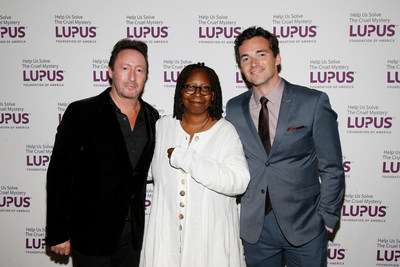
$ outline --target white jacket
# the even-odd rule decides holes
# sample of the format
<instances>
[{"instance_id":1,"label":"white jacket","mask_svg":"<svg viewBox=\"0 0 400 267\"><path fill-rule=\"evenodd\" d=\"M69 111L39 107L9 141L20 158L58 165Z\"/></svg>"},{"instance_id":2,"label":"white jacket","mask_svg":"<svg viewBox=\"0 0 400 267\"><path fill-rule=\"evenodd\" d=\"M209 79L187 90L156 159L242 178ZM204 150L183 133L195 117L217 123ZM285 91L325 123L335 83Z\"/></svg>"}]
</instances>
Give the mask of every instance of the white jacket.
<instances>
[{"instance_id":1,"label":"white jacket","mask_svg":"<svg viewBox=\"0 0 400 267\"><path fill-rule=\"evenodd\" d=\"M220 119L214 126L206 131L195 134L191 143L189 144L190 137L182 128L179 121L170 116L166 116L156 122L156 145L150 173L154 181L154 190L149 219L145 236L144 247L144 257L141 262L146 266L194 267L198 266L207 267L226 267L245 266L242 247L239 235L239 216L235 196L244 193L248 185L250 178L247 164L239 137L233 125L224 119ZM167 148L176 147L169 161L167 155Z\"/></svg>"}]
</instances>

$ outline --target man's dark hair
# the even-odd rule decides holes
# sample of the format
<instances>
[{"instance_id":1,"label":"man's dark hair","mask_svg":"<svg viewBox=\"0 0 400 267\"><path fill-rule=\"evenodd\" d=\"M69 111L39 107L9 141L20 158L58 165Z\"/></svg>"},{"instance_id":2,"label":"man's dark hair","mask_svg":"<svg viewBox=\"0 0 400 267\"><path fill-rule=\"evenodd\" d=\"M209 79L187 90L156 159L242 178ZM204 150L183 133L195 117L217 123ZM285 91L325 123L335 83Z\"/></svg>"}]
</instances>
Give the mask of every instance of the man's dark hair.
<instances>
[{"instance_id":1,"label":"man's dark hair","mask_svg":"<svg viewBox=\"0 0 400 267\"><path fill-rule=\"evenodd\" d=\"M141 41L128 39L127 38L119 41L115 44L111 53L108 66L113 70L114 70L114 65L119 52L126 49L131 49L136 50L142 54L145 59L146 65L146 81L148 76L149 70L148 57L147 53L148 49L147 44ZM109 76L109 84L112 85L112 80Z\"/></svg>"},{"instance_id":2,"label":"man's dark hair","mask_svg":"<svg viewBox=\"0 0 400 267\"><path fill-rule=\"evenodd\" d=\"M217 75L214 70L209 67L205 66L204 63L199 63L195 64L187 65L180 73L177 80L174 99L174 104L173 117L179 120L183 120L184 108L182 98L182 89L190 73L195 70L201 70L205 72L209 76L212 90L214 92L214 96L208 109L209 114L213 120L218 120L222 118L223 109L222 108L222 92L219 79Z\"/></svg>"},{"instance_id":3,"label":"man's dark hair","mask_svg":"<svg viewBox=\"0 0 400 267\"><path fill-rule=\"evenodd\" d=\"M239 67L241 66L240 61L239 47L243 44L243 42L252 38L255 37L259 36L264 38L269 41L270 47L273 53L274 58L275 57L280 53L279 46L279 42L277 38L273 34L266 30L261 27L255 27L255 26L249 28L245 30L240 34L237 37L234 43L236 45L234 45L236 61ZM278 65L278 73L279 73L281 69L281 65Z\"/></svg>"}]
</instances>

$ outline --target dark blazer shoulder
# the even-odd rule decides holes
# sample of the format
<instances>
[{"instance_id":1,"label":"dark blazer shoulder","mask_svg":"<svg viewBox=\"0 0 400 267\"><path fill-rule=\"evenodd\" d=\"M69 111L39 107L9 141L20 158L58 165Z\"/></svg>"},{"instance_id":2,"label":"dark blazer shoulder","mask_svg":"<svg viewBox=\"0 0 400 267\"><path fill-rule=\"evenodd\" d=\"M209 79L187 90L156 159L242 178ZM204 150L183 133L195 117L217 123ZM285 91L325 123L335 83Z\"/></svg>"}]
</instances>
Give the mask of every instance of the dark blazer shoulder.
<instances>
[{"instance_id":1,"label":"dark blazer shoulder","mask_svg":"<svg viewBox=\"0 0 400 267\"><path fill-rule=\"evenodd\" d=\"M106 106L110 103L110 98L109 93L111 89L112 88L108 88L98 95L86 98L72 102L68 107L67 110L73 110L81 112L81 116L83 116L91 114L94 112L98 112L98 111Z\"/></svg>"},{"instance_id":2,"label":"dark blazer shoulder","mask_svg":"<svg viewBox=\"0 0 400 267\"><path fill-rule=\"evenodd\" d=\"M81 112L81 116L89 115L93 115L95 113L102 111L107 108L112 107L108 104L110 104L110 96L111 86L98 95L79 100L73 102L69 105L67 109L76 111ZM159 116L158 111L152 106L142 99L140 97L139 100L144 107L149 117L153 120L157 120Z\"/></svg>"},{"instance_id":3,"label":"dark blazer shoulder","mask_svg":"<svg viewBox=\"0 0 400 267\"><path fill-rule=\"evenodd\" d=\"M145 109L152 120L156 121L159 117L159 113L158 113L157 109L156 109L151 105L145 101L141 98L140 97L140 102L144 105Z\"/></svg>"}]
</instances>

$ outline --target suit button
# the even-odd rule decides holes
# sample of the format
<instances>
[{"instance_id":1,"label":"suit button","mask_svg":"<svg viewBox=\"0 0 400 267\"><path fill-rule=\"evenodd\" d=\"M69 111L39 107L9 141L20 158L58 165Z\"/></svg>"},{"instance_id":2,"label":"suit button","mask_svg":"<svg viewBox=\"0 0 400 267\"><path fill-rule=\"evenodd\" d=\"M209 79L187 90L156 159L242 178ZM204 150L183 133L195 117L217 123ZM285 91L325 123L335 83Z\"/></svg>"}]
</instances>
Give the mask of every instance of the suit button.
<instances>
[{"instance_id":1,"label":"suit button","mask_svg":"<svg viewBox=\"0 0 400 267\"><path fill-rule=\"evenodd\" d=\"M184 215L183 214L179 214L179 218L181 221L184 217Z\"/></svg>"},{"instance_id":2,"label":"suit button","mask_svg":"<svg viewBox=\"0 0 400 267\"><path fill-rule=\"evenodd\" d=\"M264 188L263 190L262 188L261 193L264 194L265 192Z\"/></svg>"},{"instance_id":3,"label":"suit button","mask_svg":"<svg viewBox=\"0 0 400 267\"><path fill-rule=\"evenodd\" d=\"M185 191L181 190L183 191L180 191L180 195L183 196L185 196Z\"/></svg>"},{"instance_id":4,"label":"suit button","mask_svg":"<svg viewBox=\"0 0 400 267\"><path fill-rule=\"evenodd\" d=\"M267 162L266 161L265 166L269 167L271 165L269 164L271 163Z\"/></svg>"}]
</instances>

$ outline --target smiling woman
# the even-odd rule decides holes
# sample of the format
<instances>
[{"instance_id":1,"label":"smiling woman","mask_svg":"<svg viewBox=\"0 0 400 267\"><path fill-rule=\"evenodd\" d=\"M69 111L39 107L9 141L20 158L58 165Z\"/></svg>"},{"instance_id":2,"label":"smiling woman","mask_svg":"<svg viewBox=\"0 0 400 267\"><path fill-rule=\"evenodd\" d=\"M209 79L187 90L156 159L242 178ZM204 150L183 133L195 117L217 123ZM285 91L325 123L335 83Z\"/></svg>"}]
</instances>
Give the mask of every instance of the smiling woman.
<instances>
[{"instance_id":1,"label":"smiling woman","mask_svg":"<svg viewBox=\"0 0 400 267\"><path fill-rule=\"evenodd\" d=\"M239 225L236 195L242 194L246 189L250 178L240 139L232 124L222 118L222 101L221 88L218 77L211 68L199 63L186 66L179 75L176 85L174 104L174 115L161 118L156 125L156 146L150 174L154 182L154 193L144 245L144 266L216 266L244 266L243 251L239 236Z\"/></svg>"}]
</instances>

